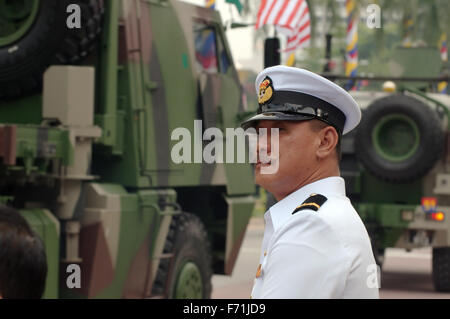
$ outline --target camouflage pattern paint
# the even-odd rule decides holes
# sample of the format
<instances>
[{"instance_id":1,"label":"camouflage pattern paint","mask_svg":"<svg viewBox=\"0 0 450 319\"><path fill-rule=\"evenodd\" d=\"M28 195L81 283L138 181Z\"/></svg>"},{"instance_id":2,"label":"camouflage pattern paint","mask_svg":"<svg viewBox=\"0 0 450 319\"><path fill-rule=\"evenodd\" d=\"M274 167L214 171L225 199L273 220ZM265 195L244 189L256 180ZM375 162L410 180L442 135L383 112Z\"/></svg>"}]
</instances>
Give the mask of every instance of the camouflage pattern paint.
<instances>
[{"instance_id":1,"label":"camouflage pattern paint","mask_svg":"<svg viewBox=\"0 0 450 319\"><path fill-rule=\"evenodd\" d=\"M222 233L213 253L218 272L231 275L254 204L253 170L250 164L220 163L216 164L198 163L175 164L171 159L171 150L177 141L171 141L171 132L178 127L187 128L193 136L195 120L203 120L204 127L232 128L239 127L239 114L244 112L241 87L218 12L176 1L148 1L128 0L106 2L101 46L86 62L96 67L96 99L94 127L56 126L42 120L41 95L0 103L0 122L15 125L0 131L0 156L11 158L0 171L7 185L20 185L24 180L32 185L13 192L5 190L0 194L5 198L12 198L19 209L33 204L40 209L21 210L46 243L50 273L45 298L151 298L152 287L162 255L172 215L180 213L178 202L183 197L203 194L202 204L192 199L188 210L201 218L210 234ZM214 30L224 60L214 75L196 68L194 24L200 21ZM78 264L81 269L81 288L69 289L66 284L68 274L65 270L69 264ZM1 140L15 146L14 152L7 147ZM214 196L221 198L221 203L213 202ZM220 204L221 214L213 214ZM15 131L15 137L2 132Z\"/></svg>"}]
</instances>

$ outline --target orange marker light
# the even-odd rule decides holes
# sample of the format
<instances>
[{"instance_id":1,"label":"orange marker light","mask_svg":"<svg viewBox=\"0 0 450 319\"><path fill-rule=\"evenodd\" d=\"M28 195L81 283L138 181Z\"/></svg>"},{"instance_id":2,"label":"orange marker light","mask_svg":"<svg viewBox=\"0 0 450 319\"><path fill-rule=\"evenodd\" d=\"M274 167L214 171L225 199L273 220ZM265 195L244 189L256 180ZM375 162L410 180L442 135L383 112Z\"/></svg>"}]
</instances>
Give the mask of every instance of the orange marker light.
<instances>
[{"instance_id":1,"label":"orange marker light","mask_svg":"<svg viewBox=\"0 0 450 319\"><path fill-rule=\"evenodd\" d=\"M436 212L438 213L433 213L432 215L432 219L438 221L443 221L445 218L445 214L442 212Z\"/></svg>"}]
</instances>

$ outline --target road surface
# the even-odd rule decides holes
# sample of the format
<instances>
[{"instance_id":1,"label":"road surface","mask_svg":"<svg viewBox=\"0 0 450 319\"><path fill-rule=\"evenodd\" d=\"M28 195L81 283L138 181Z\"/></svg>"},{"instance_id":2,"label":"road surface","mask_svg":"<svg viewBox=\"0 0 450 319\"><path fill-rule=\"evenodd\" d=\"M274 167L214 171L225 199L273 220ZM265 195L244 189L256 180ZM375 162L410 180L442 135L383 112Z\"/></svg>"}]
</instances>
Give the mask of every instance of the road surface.
<instances>
[{"instance_id":1,"label":"road surface","mask_svg":"<svg viewBox=\"0 0 450 319\"><path fill-rule=\"evenodd\" d=\"M431 249L418 249L408 253L406 251L398 249L388 249L386 255L381 278L380 298L390 299L399 298L441 298L450 299L450 293L438 293L434 291L431 276ZM228 298L237 299L248 299L251 293L254 278L259 261L259 255L264 229L263 218L252 218L248 228L232 276L227 276L217 275L213 276L213 286L212 299L224 299Z\"/></svg>"}]
</instances>

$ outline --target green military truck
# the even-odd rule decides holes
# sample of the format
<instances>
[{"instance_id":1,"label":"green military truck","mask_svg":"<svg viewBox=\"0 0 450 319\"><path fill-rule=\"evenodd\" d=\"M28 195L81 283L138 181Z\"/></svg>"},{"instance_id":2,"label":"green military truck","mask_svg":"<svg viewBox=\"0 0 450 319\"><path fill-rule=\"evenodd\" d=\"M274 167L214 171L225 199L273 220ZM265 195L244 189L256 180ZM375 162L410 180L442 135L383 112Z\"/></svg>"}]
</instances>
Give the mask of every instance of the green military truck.
<instances>
[{"instance_id":1,"label":"green military truck","mask_svg":"<svg viewBox=\"0 0 450 319\"><path fill-rule=\"evenodd\" d=\"M429 89L437 84L442 71L439 52L436 48L427 48L399 48L395 50L390 66L397 87L394 91L392 85L385 85L386 91L352 91L351 93L362 110L362 120L356 131L343 138L342 146L341 172L346 181L347 192L366 226L371 237L375 258L380 266L383 262L385 249L389 247L403 248L407 250L423 247L432 247L432 275L434 286L437 291L450 291L450 139L450 95L431 93ZM417 63L417 61L429 61L426 63Z\"/></svg>"},{"instance_id":2,"label":"green military truck","mask_svg":"<svg viewBox=\"0 0 450 319\"><path fill-rule=\"evenodd\" d=\"M210 298L212 274L231 274L253 209L255 189L250 164L190 162L175 163L170 156L174 143L171 133L180 126L194 133L194 120L201 120L204 127L233 128L239 125L238 114L245 111L242 92L219 14L215 11L177 1L161 0L138 1L66 0L0 0L0 201L19 210L43 240L47 255L48 273L44 298ZM192 135L192 143L206 144L199 135Z\"/></svg>"}]
</instances>

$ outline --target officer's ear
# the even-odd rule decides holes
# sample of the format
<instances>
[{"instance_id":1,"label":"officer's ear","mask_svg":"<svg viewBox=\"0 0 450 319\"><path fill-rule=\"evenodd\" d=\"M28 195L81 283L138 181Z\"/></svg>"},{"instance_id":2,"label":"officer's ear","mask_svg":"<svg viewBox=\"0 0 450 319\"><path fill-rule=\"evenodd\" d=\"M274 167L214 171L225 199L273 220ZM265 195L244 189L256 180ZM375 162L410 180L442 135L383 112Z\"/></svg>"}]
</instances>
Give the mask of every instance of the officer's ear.
<instances>
[{"instance_id":1,"label":"officer's ear","mask_svg":"<svg viewBox=\"0 0 450 319\"><path fill-rule=\"evenodd\" d=\"M316 156L320 159L324 159L330 156L330 155L335 156L336 154L336 148L339 142L339 135L335 128L321 121L313 120L311 122L313 130L318 134L319 144L316 152Z\"/></svg>"}]
</instances>

